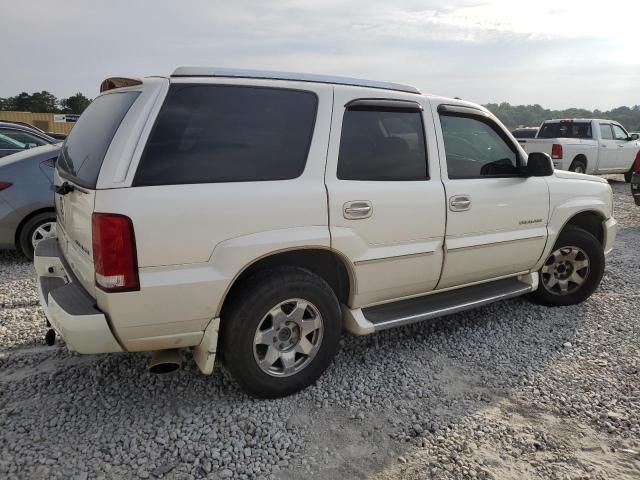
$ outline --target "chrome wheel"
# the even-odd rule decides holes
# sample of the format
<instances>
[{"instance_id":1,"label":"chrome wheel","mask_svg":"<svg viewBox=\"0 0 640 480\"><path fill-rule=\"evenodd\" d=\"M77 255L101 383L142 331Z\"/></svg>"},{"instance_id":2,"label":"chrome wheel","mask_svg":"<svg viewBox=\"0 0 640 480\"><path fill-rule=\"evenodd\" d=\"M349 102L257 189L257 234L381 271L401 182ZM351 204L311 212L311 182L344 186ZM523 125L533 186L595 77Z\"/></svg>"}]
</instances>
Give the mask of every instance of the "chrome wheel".
<instances>
[{"instance_id":1,"label":"chrome wheel","mask_svg":"<svg viewBox=\"0 0 640 480\"><path fill-rule=\"evenodd\" d=\"M36 245L43 240L56 237L56 221L50 221L42 224L33 232L31 240L32 245L35 250Z\"/></svg>"},{"instance_id":2,"label":"chrome wheel","mask_svg":"<svg viewBox=\"0 0 640 480\"><path fill-rule=\"evenodd\" d=\"M323 320L317 308L307 301L300 299L290 299L282 302L271 309L262 319L259 324L254 337L254 358L262 371L272 376L285 377L293 375L304 369L316 355L320 348L324 330Z\"/></svg>"},{"instance_id":3,"label":"chrome wheel","mask_svg":"<svg viewBox=\"0 0 640 480\"><path fill-rule=\"evenodd\" d=\"M573 246L566 246L555 250L548 258L541 270L541 280L545 289L549 292L555 295L567 295L575 292L584 284L590 272L589 259L585 252L580 248Z\"/></svg>"}]
</instances>

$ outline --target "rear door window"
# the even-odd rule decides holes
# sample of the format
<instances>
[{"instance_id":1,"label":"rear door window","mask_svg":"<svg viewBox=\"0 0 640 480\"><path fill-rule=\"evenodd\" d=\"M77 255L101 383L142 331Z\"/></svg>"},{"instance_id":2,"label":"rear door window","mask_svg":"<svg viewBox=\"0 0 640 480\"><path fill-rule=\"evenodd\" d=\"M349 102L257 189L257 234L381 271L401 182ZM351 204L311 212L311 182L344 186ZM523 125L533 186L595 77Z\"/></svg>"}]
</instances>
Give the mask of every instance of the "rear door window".
<instances>
[{"instance_id":1,"label":"rear door window","mask_svg":"<svg viewBox=\"0 0 640 480\"><path fill-rule=\"evenodd\" d=\"M601 138L604 140L612 140L613 136L610 124L600 124Z\"/></svg>"},{"instance_id":2,"label":"rear door window","mask_svg":"<svg viewBox=\"0 0 640 480\"><path fill-rule=\"evenodd\" d=\"M281 180L296 178L303 173L312 138L317 108L317 97L314 92L288 89L220 85L191 85L175 84L171 88L143 154L133 182L133 186Z\"/></svg>"},{"instance_id":3,"label":"rear door window","mask_svg":"<svg viewBox=\"0 0 640 480\"><path fill-rule=\"evenodd\" d=\"M107 151L116 132L126 114L141 92L114 92L97 97L83 113L67 138L63 146L60 159L57 163L61 176L68 178L80 185L89 188L95 188L98 176Z\"/></svg>"}]
</instances>

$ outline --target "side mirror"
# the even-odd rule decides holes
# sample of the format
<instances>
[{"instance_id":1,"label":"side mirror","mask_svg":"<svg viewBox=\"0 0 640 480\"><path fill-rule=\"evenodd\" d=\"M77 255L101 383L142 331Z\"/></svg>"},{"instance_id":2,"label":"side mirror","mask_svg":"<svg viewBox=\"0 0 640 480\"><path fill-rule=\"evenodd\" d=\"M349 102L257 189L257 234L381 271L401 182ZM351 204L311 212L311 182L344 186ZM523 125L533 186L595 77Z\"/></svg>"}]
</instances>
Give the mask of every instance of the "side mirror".
<instances>
[{"instance_id":1,"label":"side mirror","mask_svg":"<svg viewBox=\"0 0 640 480\"><path fill-rule=\"evenodd\" d=\"M538 177L551 176L554 171L552 160L548 154L540 152L531 152L528 157L526 169L528 176Z\"/></svg>"},{"instance_id":2,"label":"side mirror","mask_svg":"<svg viewBox=\"0 0 640 480\"><path fill-rule=\"evenodd\" d=\"M636 133L634 133L630 135L629 140L633 141L636 140L640 139L640 134Z\"/></svg>"}]
</instances>

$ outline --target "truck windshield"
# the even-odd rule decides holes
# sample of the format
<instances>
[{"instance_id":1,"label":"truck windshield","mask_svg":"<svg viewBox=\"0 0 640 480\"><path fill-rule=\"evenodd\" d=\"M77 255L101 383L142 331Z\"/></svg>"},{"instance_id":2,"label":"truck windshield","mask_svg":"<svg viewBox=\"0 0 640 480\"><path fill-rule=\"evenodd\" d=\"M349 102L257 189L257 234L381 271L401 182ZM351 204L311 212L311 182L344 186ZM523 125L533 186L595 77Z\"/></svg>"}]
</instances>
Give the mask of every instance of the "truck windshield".
<instances>
[{"instance_id":1,"label":"truck windshield","mask_svg":"<svg viewBox=\"0 0 640 480\"><path fill-rule=\"evenodd\" d=\"M138 96L140 92L116 92L97 97L83 113L67 138L63 146L57 166L61 176L68 178L81 186L92 189L96 187L97 180L104 158L114 136L124 117Z\"/></svg>"},{"instance_id":2,"label":"truck windshield","mask_svg":"<svg viewBox=\"0 0 640 480\"><path fill-rule=\"evenodd\" d=\"M544 123L540 129L537 138L569 138L588 139L592 138L592 130L590 122L555 122L553 123Z\"/></svg>"}]
</instances>

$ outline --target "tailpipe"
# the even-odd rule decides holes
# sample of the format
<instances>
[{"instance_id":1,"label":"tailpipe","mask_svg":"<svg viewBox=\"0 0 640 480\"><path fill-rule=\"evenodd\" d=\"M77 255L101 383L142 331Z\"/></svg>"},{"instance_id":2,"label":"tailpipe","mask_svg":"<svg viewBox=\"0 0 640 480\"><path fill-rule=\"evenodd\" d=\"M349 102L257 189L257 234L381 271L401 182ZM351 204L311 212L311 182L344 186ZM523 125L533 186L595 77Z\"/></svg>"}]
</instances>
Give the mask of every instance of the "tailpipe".
<instances>
[{"instance_id":1,"label":"tailpipe","mask_svg":"<svg viewBox=\"0 0 640 480\"><path fill-rule=\"evenodd\" d=\"M166 350L154 351L148 363L148 371L155 374L164 374L172 372L181 368L182 360L182 355L178 349L170 349Z\"/></svg>"}]
</instances>

